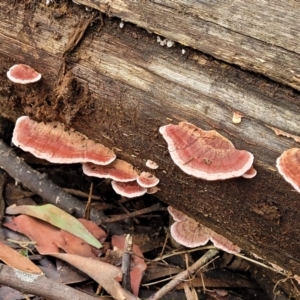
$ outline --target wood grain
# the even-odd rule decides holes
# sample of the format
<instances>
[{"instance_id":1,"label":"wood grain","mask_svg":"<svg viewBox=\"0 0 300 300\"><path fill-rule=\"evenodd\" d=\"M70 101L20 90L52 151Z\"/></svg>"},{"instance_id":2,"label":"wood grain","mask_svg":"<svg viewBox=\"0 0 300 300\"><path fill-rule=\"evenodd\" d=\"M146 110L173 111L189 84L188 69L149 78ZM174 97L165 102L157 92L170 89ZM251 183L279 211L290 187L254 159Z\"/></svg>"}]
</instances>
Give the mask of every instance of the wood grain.
<instances>
[{"instance_id":1,"label":"wood grain","mask_svg":"<svg viewBox=\"0 0 300 300\"><path fill-rule=\"evenodd\" d=\"M283 1L277 0L267 1L253 0L249 1L241 0L204 0L200 1L192 0L157 0L153 1L147 0L140 1L124 0L75 0L79 3L135 24L147 30L189 47L195 48L216 58L252 71L257 72L277 81L291 86L296 89L300 89L300 46L299 39L300 31L298 19L300 11L300 1Z\"/></svg>"}]
</instances>

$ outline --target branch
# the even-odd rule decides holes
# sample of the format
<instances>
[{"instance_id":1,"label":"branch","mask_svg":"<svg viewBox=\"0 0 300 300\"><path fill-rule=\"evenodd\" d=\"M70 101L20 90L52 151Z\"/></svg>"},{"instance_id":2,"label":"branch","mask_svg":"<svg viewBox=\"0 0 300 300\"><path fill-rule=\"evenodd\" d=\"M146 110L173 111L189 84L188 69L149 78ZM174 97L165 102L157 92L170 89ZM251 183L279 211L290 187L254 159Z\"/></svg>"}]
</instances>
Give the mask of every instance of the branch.
<instances>
[{"instance_id":1,"label":"branch","mask_svg":"<svg viewBox=\"0 0 300 300\"><path fill-rule=\"evenodd\" d=\"M7 266L3 264L0 264L0 284L16 289L25 293L37 295L47 299L54 300L78 300L82 299L89 300L102 299L104 298L95 297L79 291L66 285L53 281L49 279L43 275L37 275L24 272Z\"/></svg>"},{"instance_id":2,"label":"branch","mask_svg":"<svg viewBox=\"0 0 300 300\"><path fill-rule=\"evenodd\" d=\"M162 298L165 295L172 290L180 283L189 277L189 276L194 274L199 271L199 269L209 262L212 258L218 255L219 251L215 249L210 249L212 250L207 251L202 257L186 270L182 272L177 275L168 283L164 286L158 291L147 299L148 300L158 300Z\"/></svg>"}]
</instances>

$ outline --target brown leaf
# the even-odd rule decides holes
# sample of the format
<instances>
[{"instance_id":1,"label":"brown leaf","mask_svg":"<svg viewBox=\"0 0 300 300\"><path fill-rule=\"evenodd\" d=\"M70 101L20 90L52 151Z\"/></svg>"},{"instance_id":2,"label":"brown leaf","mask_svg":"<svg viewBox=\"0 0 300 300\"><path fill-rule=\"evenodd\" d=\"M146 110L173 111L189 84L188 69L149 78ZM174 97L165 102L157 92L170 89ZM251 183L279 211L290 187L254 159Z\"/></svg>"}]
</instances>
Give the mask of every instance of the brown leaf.
<instances>
[{"instance_id":1,"label":"brown leaf","mask_svg":"<svg viewBox=\"0 0 300 300\"><path fill-rule=\"evenodd\" d=\"M94 248L81 239L65 231L51 225L45 222L29 216L21 215L16 217L12 217L10 221L2 225L16 231L21 232L34 241L37 242L36 248L40 254L50 253L60 253L59 249L61 249L68 253L76 254L87 257L96 257L98 253L98 249ZM103 238L106 234L100 228L98 232L88 221L80 221L84 223L92 229L92 233L96 233L96 238Z\"/></svg>"},{"instance_id":2,"label":"brown leaf","mask_svg":"<svg viewBox=\"0 0 300 300\"><path fill-rule=\"evenodd\" d=\"M43 273L38 267L27 258L22 255L15 250L14 250L6 245L4 243L0 242L0 259L4 262L11 267L18 269L24 272L35 274L39 274L42 275Z\"/></svg>"},{"instance_id":3,"label":"brown leaf","mask_svg":"<svg viewBox=\"0 0 300 300\"><path fill-rule=\"evenodd\" d=\"M90 258L82 257L77 255L58 253L49 253L47 254L63 260L85 273L93 279L100 285L116 300L135 300L139 299L132 294L122 288L120 284L116 280L122 278L122 273L120 269L114 266L98 260Z\"/></svg>"}]
</instances>

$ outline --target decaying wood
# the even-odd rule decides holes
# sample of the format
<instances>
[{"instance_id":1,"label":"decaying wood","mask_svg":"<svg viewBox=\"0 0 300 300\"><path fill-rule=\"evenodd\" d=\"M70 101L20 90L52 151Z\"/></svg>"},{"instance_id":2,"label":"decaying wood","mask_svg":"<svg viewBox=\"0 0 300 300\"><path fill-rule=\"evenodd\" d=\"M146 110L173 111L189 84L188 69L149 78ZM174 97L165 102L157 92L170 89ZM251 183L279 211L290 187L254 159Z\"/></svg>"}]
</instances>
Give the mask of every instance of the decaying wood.
<instances>
[{"instance_id":1,"label":"decaying wood","mask_svg":"<svg viewBox=\"0 0 300 300\"><path fill-rule=\"evenodd\" d=\"M187 1L177 0L136 1L124 0L76 0L76 2L99 10L111 16L116 16L125 21L131 22L145 29L184 45L192 47L222 60L262 74L280 82L287 84L299 90L300 86L300 45L299 41L300 35L300 26L298 20L300 5L300 1L282 1L278 0L264 1L253 0L249 1L241 0L207 0L203 1L191 0Z\"/></svg>"},{"instance_id":2,"label":"decaying wood","mask_svg":"<svg viewBox=\"0 0 300 300\"><path fill-rule=\"evenodd\" d=\"M244 249L249 250L297 274L300 268L300 246L296 238L299 234L300 196L278 173L275 167L276 158L286 149L297 145L294 140L278 136L267 126L274 127L293 135L299 135L300 111L300 97L297 92L266 79L214 60L190 48L183 56L181 46L169 48L162 47L157 43L155 35L129 24L120 29L118 20L106 20L100 31L101 21L95 21L87 29L74 50L64 56L65 47L84 19L91 18L91 12L70 2L54 3L48 7L44 3L12 4L9 0L0 2L0 58L1 74L0 98L1 114L13 120L18 116L25 113L38 120L59 120L67 123L94 140L114 149L119 157L130 162L141 170L146 170L145 163L148 158L158 163L159 169L153 171L160 180L159 198L186 213L227 238ZM167 152L167 145L158 132L160 126L171 122L175 123L186 120L204 129L215 129L230 139L238 149L246 149L254 154L258 176L251 180L239 179L216 182L206 182L186 175L173 164ZM29 86L22 86L8 83L5 72L15 62L27 63L43 74L42 82ZM232 111L238 111L244 116L240 124L232 124ZM273 48L269 45L270 54Z\"/></svg>"}]
</instances>

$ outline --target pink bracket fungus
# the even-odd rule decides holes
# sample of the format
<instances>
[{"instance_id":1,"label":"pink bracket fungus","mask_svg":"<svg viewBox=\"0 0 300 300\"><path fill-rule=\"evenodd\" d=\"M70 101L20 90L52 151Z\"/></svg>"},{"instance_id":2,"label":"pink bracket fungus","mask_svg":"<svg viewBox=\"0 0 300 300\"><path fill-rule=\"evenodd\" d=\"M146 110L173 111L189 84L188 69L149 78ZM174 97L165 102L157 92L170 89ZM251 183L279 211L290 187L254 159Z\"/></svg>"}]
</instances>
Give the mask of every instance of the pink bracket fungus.
<instances>
[{"instance_id":1,"label":"pink bracket fungus","mask_svg":"<svg viewBox=\"0 0 300 300\"><path fill-rule=\"evenodd\" d=\"M145 165L149 168L152 169L157 169L159 167L158 164L151 160L147 160Z\"/></svg>"},{"instance_id":2,"label":"pink bracket fungus","mask_svg":"<svg viewBox=\"0 0 300 300\"><path fill-rule=\"evenodd\" d=\"M123 160L119 159L115 159L113 162L108 165L103 166L92 164L94 163L87 163L83 164L83 171L86 175L101 178L109 178L119 182L125 182L134 181L138 178L138 174L137 172L131 164Z\"/></svg>"},{"instance_id":3,"label":"pink bracket fungus","mask_svg":"<svg viewBox=\"0 0 300 300\"><path fill-rule=\"evenodd\" d=\"M112 187L116 193L124 197L131 198L138 197L143 195L147 193L147 189L140 186L136 181L128 182L122 182L114 181L114 179L111 183Z\"/></svg>"},{"instance_id":4,"label":"pink bracket fungus","mask_svg":"<svg viewBox=\"0 0 300 300\"><path fill-rule=\"evenodd\" d=\"M25 64L19 64L12 66L9 70L8 69L7 76L11 81L15 83L24 84L33 83L38 81L41 79L42 75L36 71L31 67Z\"/></svg>"},{"instance_id":5,"label":"pink bracket fungus","mask_svg":"<svg viewBox=\"0 0 300 300\"><path fill-rule=\"evenodd\" d=\"M170 124L165 126L160 127L159 132L161 133L168 144L168 150L175 164L184 172L195 177L210 181L215 180L223 180L241 176L251 168L254 158L250 152L243 150L237 150L230 141L215 131L205 131L192 124L186 122L182 122L177 125Z\"/></svg>"},{"instance_id":6,"label":"pink bracket fungus","mask_svg":"<svg viewBox=\"0 0 300 300\"><path fill-rule=\"evenodd\" d=\"M142 187L146 188L150 188L155 186L159 183L159 179L157 178L152 174L148 172L143 172L138 176L137 181L137 183Z\"/></svg>"},{"instance_id":7,"label":"pink bracket fungus","mask_svg":"<svg viewBox=\"0 0 300 300\"><path fill-rule=\"evenodd\" d=\"M182 245L187 247L192 248L204 245L210 240L216 248L220 249L229 253L238 253L241 249L237 246L227 239L208 228L174 208L169 205L168 210L170 214L173 218L175 222L171 226L170 230L171 234L175 241Z\"/></svg>"},{"instance_id":8,"label":"pink bracket fungus","mask_svg":"<svg viewBox=\"0 0 300 300\"><path fill-rule=\"evenodd\" d=\"M276 162L276 166L279 172L284 178L284 179L294 187L296 191L300 193L300 148L292 148L282 153L282 155L278 158Z\"/></svg>"},{"instance_id":9,"label":"pink bracket fungus","mask_svg":"<svg viewBox=\"0 0 300 300\"><path fill-rule=\"evenodd\" d=\"M16 122L13 134L12 142L17 146L24 150L29 152L39 158L45 159L54 163L79 163L90 162L101 165L105 165L111 163L116 157L115 153L101 144L96 143L80 133L73 130L65 131L65 128L63 124L58 122L42 123L35 122L26 116L21 116Z\"/></svg>"},{"instance_id":10,"label":"pink bracket fungus","mask_svg":"<svg viewBox=\"0 0 300 300\"><path fill-rule=\"evenodd\" d=\"M253 166L249 169L249 170L242 175L243 178L250 179L254 178L257 174L256 168L255 170Z\"/></svg>"}]
</instances>

